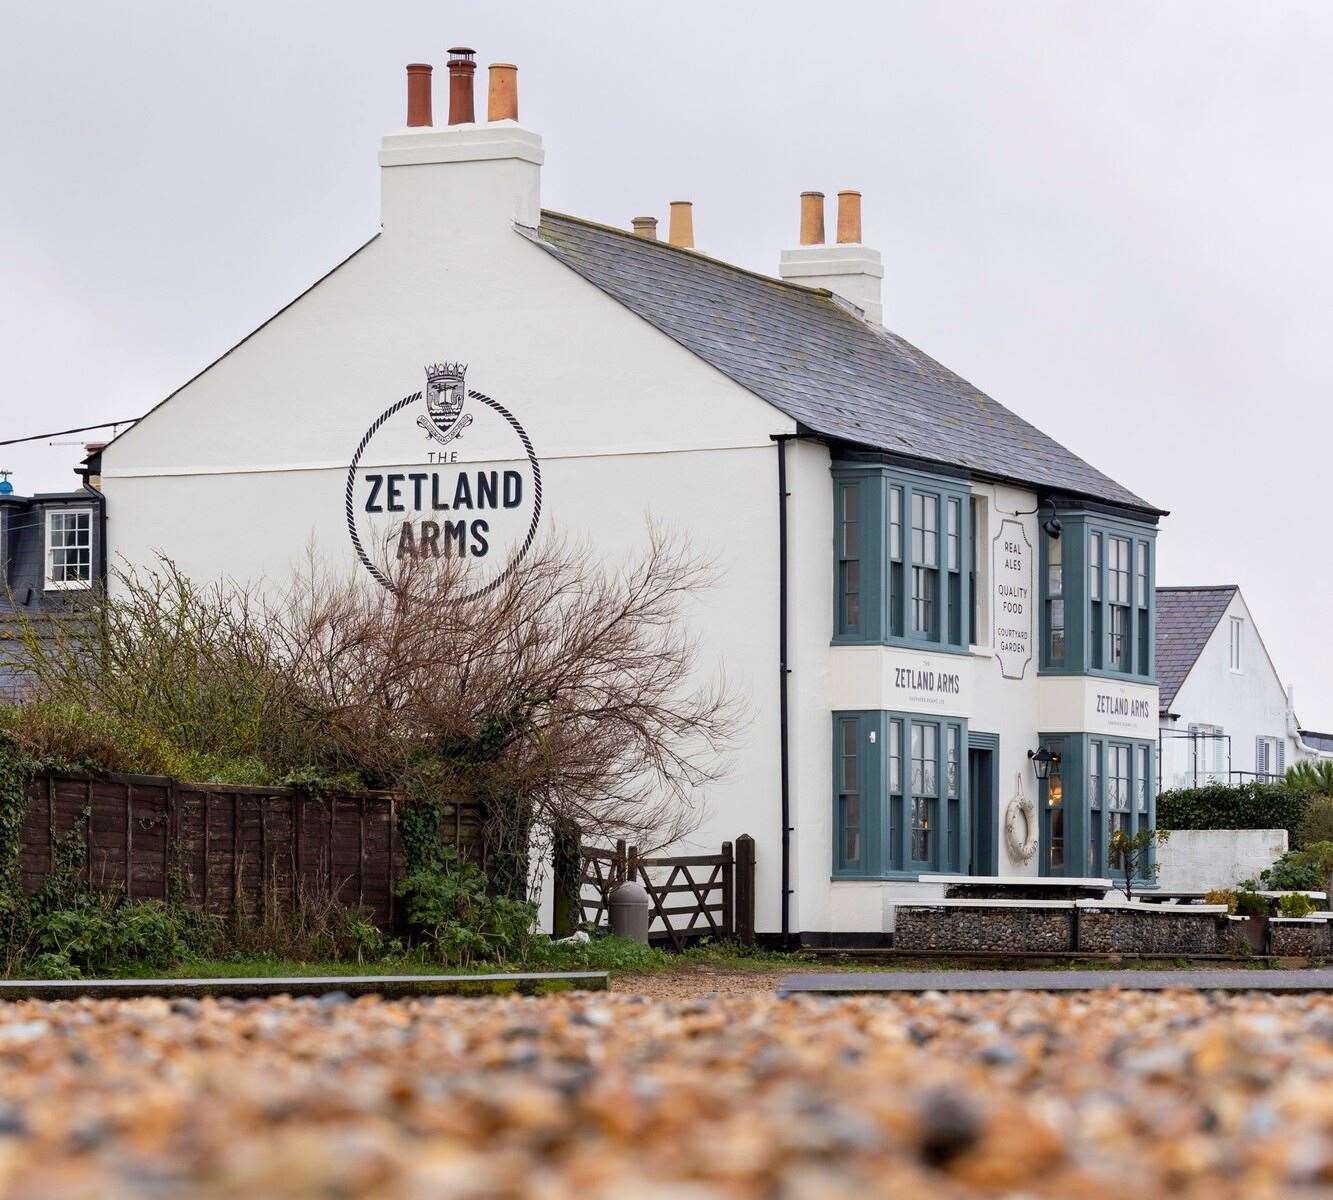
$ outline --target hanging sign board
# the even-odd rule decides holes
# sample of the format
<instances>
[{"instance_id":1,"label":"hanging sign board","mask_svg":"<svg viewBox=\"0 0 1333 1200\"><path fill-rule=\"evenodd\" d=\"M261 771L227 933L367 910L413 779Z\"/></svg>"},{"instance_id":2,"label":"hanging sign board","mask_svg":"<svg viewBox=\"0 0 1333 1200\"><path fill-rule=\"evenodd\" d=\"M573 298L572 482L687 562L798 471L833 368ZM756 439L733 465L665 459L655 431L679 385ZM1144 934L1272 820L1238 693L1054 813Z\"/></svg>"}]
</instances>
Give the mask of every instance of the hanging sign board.
<instances>
[{"instance_id":1,"label":"hanging sign board","mask_svg":"<svg viewBox=\"0 0 1333 1200\"><path fill-rule=\"evenodd\" d=\"M1033 549L1020 522L1006 517L1001 523L992 544L992 580L993 648L1003 676L1009 679L1023 679L1032 659L1035 598L1033 594Z\"/></svg>"}]
</instances>

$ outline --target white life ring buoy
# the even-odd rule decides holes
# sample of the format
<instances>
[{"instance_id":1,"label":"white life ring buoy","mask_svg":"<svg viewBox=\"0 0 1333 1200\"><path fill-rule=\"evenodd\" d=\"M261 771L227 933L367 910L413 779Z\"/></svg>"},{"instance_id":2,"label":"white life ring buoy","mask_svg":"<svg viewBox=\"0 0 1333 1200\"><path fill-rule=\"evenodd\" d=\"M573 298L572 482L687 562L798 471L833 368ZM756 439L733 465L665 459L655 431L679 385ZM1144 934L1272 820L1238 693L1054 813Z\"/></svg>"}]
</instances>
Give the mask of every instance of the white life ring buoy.
<instances>
[{"instance_id":1,"label":"white life ring buoy","mask_svg":"<svg viewBox=\"0 0 1333 1200\"><path fill-rule=\"evenodd\" d=\"M1011 861L1020 865L1027 865L1036 853L1038 833L1034 807L1022 791L1022 779L1019 775L1018 790L1007 805L1004 826L1006 848Z\"/></svg>"}]
</instances>

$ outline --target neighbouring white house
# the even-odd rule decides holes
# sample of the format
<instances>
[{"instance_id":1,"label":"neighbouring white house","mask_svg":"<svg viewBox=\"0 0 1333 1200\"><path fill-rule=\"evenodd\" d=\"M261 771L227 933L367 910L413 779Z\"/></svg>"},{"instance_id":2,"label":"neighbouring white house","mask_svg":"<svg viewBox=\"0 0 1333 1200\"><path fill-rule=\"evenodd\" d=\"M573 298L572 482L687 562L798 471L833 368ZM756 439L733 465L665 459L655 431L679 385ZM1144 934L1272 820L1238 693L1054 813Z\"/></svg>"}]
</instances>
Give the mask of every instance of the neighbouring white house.
<instances>
[{"instance_id":1,"label":"neighbouring white house","mask_svg":"<svg viewBox=\"0 0 1333 1200\"><path fill-rule=\"evenodd\" d=\"M648 517L683 533L718 565L719 581L689 611L707 673L721 664L751 710L729 777L703 797L708 816L683 852L710 850L744 832L757 839L757 930L817 943L891 929L895 899L942 894L923 874L1105 876L1107 831L1152 826L1156 794L1155 539L1161 512L882 325L880 254L862 243L859 193L839 192L836 240L825 240L823 195L802 196L799 245L775 255L776 278L739 268L694 249L690 206L672 204L670 239L658 241L653 218L635 218L633 233L542 208L543 140L518 122L514 67L494 65L488 120L473 119L471 51L452 56L450 124L431 123L429 66L409 67L409 125L386 134L379 151L383 231L100 452L110 553L140 563L163 551L193 576L278 580L304 561L308 545L377 585L373 549L387 536L400 553L466 555L484 587L548 527L587 536L612 564L643 547Z\"/></svg>"},{"instance_id":2,"label":"neighbouring white house","mask_svg":"<svg viewBox=\"0 0 1333 1200\"><path fill-rule=\"evenodd\" d=\"M1192 787L1211 782L1237 783L1281 777L1293 762L1330 755L1333 745L1324 750L1317 742L1322 735L1303 733L1295 715L1291 688L1284 686L1238 586L1233 585L1157 588L1156 659L1160 692L1161 788Z\"/></svg>"}]
</instances>

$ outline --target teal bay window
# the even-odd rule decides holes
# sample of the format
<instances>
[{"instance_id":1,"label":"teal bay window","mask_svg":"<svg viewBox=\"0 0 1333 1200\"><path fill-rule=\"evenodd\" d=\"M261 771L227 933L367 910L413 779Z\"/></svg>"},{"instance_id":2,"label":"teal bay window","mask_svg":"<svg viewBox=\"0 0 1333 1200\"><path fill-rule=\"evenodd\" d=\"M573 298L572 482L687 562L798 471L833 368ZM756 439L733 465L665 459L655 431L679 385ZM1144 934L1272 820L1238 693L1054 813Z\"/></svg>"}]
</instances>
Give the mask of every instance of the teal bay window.
<instances>
[{"instance_id":1,"label":"teal bay window","mask_svg":"<svg viewBox=\"0 0 1333 1200\"><path fill-rule=\"evenodd\" d=\"M1040 584L1041 606L1040 668L1044 673L1095 674L1148 682L1154 678L1155 566L1155 526L1105 514L1047 508L1042 513ZM1054 513L1059 517L1059 534L1052 534L1048 518Z\"/></svg>"},{"instance_id":2,"label":"teal bay window","mask_svg":"<svg viewBox=\"0 0 1333 1200\"><path fill-rule=\"evenodd\" d=\"M964 719L875 711L835 712L833 716L834 877L890 878L942 871L961 874L969 869L971 834L968 824L966 755L967 725Z\"/></svg>"},{"instance_id":3,"label":"teal bay window","mask_svg":"<svg viewBox=\"0 0 1333 1200\"><path fill-rule=\"evenodd\" d=\"M1040 872L1047 876L1116 877L1106 856L1111 836L1117 829L1131 837L1155 824L1155 744L1087 734L1042 735L1041 746L1061 758L1038 785L1040 816Z\"/></svg>"},{"instance_id":4,"label":"teal bay window","mask_svg":"<svg viewBox=\"0 0 1333 1200\"><path fill-rule=\"evenodd\" d=\"M840 462L834 465L835 643L893 644L953 652L966 652L974 632L973 597L976 553L970 492L965 480L935 476L874 462Z\"/></svg>"}]
</instances>

